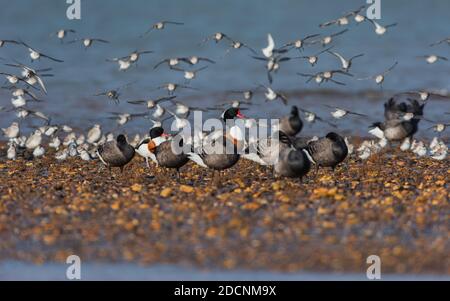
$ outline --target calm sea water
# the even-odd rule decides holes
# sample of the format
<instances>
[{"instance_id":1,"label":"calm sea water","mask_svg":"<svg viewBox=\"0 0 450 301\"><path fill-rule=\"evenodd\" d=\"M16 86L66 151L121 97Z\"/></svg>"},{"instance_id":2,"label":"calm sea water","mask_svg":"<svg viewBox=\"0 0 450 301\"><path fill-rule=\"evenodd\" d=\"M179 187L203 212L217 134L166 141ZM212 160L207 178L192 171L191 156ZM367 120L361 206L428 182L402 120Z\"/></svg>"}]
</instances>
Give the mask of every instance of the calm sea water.
<instances>
[{"instance_id":1,"label":"calm sea water","mask_svg":"<svg viewBox=\"0 0 450 301\"><path fill-rule=\"evenodd\" d=\"M39 109L52 116L52 123L68 123L84 130L95 122L103 124L105 129L114 129L114 122L106 118L110 112L142 112L141 108L127 104L126 100L161 96L165 91L153 91L155 87L167 82L185 83L181 73L170 71L165 66L153 71L153 66L163 58L195 55L205 56L217 61L190 83L199 91L180 91L179 100L195 106L208 106L232 98L226 91L240 89L249 89L260 83L267 83L264 64L250 58L250 52L244 49L232 52L224 57L227 43L198 45L207 36L220 31L259 50L267 44L267 33L272 33L278 45L305 35L316 33L331 33L340 31L342 27L319 28L318 24L336 17L365 3L361 0L334 1L330 0L280 0L276 1L246 0L213 1L209 0L163 1L134 0L130 1L82 0L82 20L70 22L66 17L67 4L65 0L15 1L0 0L0 39L22 39L42 52L64 60L61 65L44 59L31 65L38 68L52 67L55 77L46 79L49 92L44 103L28 105L32 109ZM415 56L434 53L450 57L450 47L446 44L433 48L427 47L431 43L450 35L450 2L444 0L416 1L405 0L389 1L383 0L381 24L399 23L392 29L383 37L376 36L370 23L349 26L351 31L335 40L335 50L348 57L362 53L366 55L354 62L354 78L377 74L397 61L399 65L388 77L383 87L384 96L371 98L357 92L371 91L382 92L373 82L342 78L348 85L340 87L328 82L320 87L296 75L297 72L312 73L340 67L337 60L328 54L323 55L318 65L313 69L305 61L292 61L285 64L275 78L273 87L291 95L291 103L314 111L329 119L329 109L322 104L335 105L371 114L370 119L349 118L338 123L342 131L354 134L365 134L370 123L382 118L382 104L391 93L413 89L435 89L450 90L450 62L439 62L430 66ZM96 37L110 40L111 44L97 45L86 51L78 44L63 45L49 34L60 28L74 28L80 37ZM280 116L290 110L278 102L265 104L263 94L255 96L256 106L252 106L247 114L252 117ZM124 72L118 71L117 65L104 60L125 55L136 49L156 52L142 57L137 67ZM122 102L118 107L106 99L91 96L101 91L114 88L133 81L138 82L122 91ZM427 106L427 117L439 121L447 121L443 111L450 111L450 100L434 100ZM25 48L14 46L0 48L0 56L8 60L14 59L27 64L31 64ZM184 21L185 26L168 26L166 30L155 32L144 38L138 38L151 25L160 20ZM144 119L138 119L119 130L130 133L135 131L146 132L149 125ZM8 91L1 89L0 94L0 106L11 105ZM12 114L1 112L0 126L7 126L13 119ZM318 124L307 129L312 134L319 134L326 130L326 126ZM320 45L306 48L303 55L312 54L322 49ZM15 70L2 66L0 70L10 72ZM26 121L25 125L39 124L35 121ZM429 135L429 131L422 131L422 135Z\"/></svg>"}]
</instances>

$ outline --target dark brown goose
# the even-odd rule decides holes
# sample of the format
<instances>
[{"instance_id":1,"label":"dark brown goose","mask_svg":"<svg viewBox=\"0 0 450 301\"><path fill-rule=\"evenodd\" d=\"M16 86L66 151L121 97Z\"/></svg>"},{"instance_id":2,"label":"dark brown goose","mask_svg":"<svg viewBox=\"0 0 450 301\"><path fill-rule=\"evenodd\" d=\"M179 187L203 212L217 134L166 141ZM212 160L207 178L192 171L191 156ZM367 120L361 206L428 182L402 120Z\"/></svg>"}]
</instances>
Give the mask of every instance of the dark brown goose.
<instances>
[{"instance_id":1,"label":"dark brown goose","mask_svg":"<svg viewBox=\"0 0 450 301\"><path fill-rule=\"evenodd\" d=\"M260 139L254 143L250 143L242 157L244 159L253 161L261 165L272 166L276 164L280 157L280 154L284 149L292 147L292 141L283 131L280 131L273 133L272 137L264 139Z\"/></svg>"},{"instance_id":2,"label":"dark brown goose","mask_svg":"<svg viewBox=\"0 0 450 301\"><path fill-rule=\"evenodd\" d=\"M299 115L299 111L297 106L293 106L291 110L291 111L290 115L285 117L280 120L280 125L279 130L291 137L293 137L300 133L303 127L303 123Z\"/></svg>"},{"instance_id":3,"label":"dark brown goose","mask_svg":"<svg viewBox=\"0 0 450 301\"><path fill-rule=\"evenodd\" d=\"M106 143L98 147L97 154L102 162L111 169L113 167L119 167L122 173L123 172L124 166L128 164L133 158L135 154L135 150L127 141L126 137L123 135L119 135L115 141L111 141Z\"/></svg>"},{"instance_id":4,"label":"dark brown goose","mask_svg":"<svg viewBox=\"0 0 450 301\"><path fill-rule=\"evenodd\" d=\"M423 115L425 104L421 104L416 100L412 99L408 99L410 103L408 105L404 102L398 103L392 98L384 105L385 109L385 123L378 122L373 124L369 133L381 139L385 138L389 141L402 141L406 139L412 139L418 130L419 123Z\"/></svg>"},{"instance_id":5,"label":"dark brown goose","mask_svg":"<svg viewBox=\"0 0 450 301\"><path fill-rule=\"evenodd\" d=\"M275 176L285 177L292 178L299 178L301 179L310 171L311 163L307 156L306 151L302 150L297 150L292 147L282 149L279 155L279 159L274 166L274 170Z\"/></svg>"},{"instance_id":6,"label":"dark brown goose","mask_svg":"<svg viewBox=\"0 0 450 301\"><path fill-rule=\"evenodd\" d=\"M302 178L309 172L311 163L304 149L297 149L294 147L292 139L284 133L280 131L270 138L259 140L256 145L250 145L246 152L242 157L262 165L272 165L273 169L274 175L278 177ZM252 148L256 148L256 150L251 150Z\"/></svg>"},{"instance_id":7,"label":"dark brown goose","mask_svg":"<svg viewBox=\"0 0 450 301\"><path fill-rule=\"evenodd\" d=\"M368 132L381 139L385 138L389 141L394 142L399 142L412 137L418 128L415 124L409 121L405 121L400 119L393 119L385 121L384 123L379 122L375 123L371 126L372 129Z\"/></svg>"},{"instance_id":8,"label":"dark brown goose","mask_svg":"<svg viewBox=\"0 0 450 301\"><path fill-rule=\"evenodd\" d=\"M152 148L149 147L150 151L154 153L156 161L159 166L170 169L176 169L178 175L178 179L180 179L180 174L179 169L188 163L189 161L187 154L182 151L184 146L183 138L179 140L174 139L158 143L154 143L154 147Z\"/></svg>"},{"instance_id":9,"label":"dark brown goose","mask_svg":"<svg viewBox=\"0 0 450 301\"><path fill-rule=\"evenodd\" d=\"M231 139L225 135L215 139L203 147L202 151L199 153L189 153L188 158L197 164L205 168L210 168L214 170L220 171L228 169L234 166L239 160L240 156L237 152L237 146L235 143L235 139ZM226 150L229 145L233 145L233 151L230 152ZM220 143L222 151L218 152L216 148L218 143Z\"/></svg>"},{"instance_id":10,"label":"dark brown goose","mask_svg":"<svg viewBox=\"0 0 450 301\"><path fill-rule=\"evenodd\" d=\"M348 149L346 144L344 138L337 134L333 132L331 132L324 137L317 140L309 142L305 150L311 162L315 164L317 168L322 167L330 167L334 170L337 165L344 161L348 154Z\"/></svg>"}]
</instances>

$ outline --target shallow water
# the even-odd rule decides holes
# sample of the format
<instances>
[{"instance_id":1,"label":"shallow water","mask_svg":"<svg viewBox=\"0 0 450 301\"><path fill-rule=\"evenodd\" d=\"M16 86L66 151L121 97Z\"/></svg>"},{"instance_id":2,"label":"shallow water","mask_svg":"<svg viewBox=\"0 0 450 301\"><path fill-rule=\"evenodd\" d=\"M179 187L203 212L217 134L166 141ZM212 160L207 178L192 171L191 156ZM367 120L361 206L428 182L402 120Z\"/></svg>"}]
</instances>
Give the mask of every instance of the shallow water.
<instances>
[{"instance_id":1,"label":"shallow water","mask_svg":"<svg viewBox=\"0 0 450 301\"><path fill-rule=\"evenodd\" d=\"M283 273L272 271L260 271L238 270L227 271L221 270L203 270L186 267L170 265L161 265L146 267L130 264L118 264L82 263L81 270L81 274L82 280L96 281L100 280L121 281L233 281L367 281L365 273L321 273L311 272ZM31 280L40 281L51 280L62 281L66 280L66 270L69 265L58 264L54 263L41 265L35 265L21 262L11 261L0 263L0 281L9 280L16 280L27 281ZM401 275L390 274L383 275L381 280L390 281L450 281L450 276L446 275Z\"/></svg>"},{"instance_id":2,"label":"shallow water","mask_svg":"<svg viewBox=\"0 0 450 301\"><path fill-rule=\"evenodd\" d=\"M163 58L177 56L200 55L216 60L216 64L203 71L191 84L200 91L180 91L179 100L195 106L208 106L237 96L223 93L230 90L253 88L257 84L267 82L263 64L248 57L251 53L245 50L235 51L224 57L227 45L210 43L199 45L204 37L220 30L258 50L265 46L267 33L272 33L278 45L299 37L314 33L332 33L343 29L336 26L323 30L318 27L319 23L336 17L365 3L361 0L339 1L326 0L310 1L283 0L279 1L204 1L200 0L178 1L157 1L137 0L125 2L115 0L106 2L98 0L82 1L82 20L69 22L65 13L67 6L64 1L0 0L0 39L22 39L43 52L64 60L62 64L43 60L32 65L40 68L52 67L55 77L46 79L49 92L45 103L28 105L33 109L39 109L52 116L52 123L68 123L84 130L95 122L102 123L107 131L115 128L114 121L107 119L109 112L142 112L142 108L127 104L126 100L161 96L165 91L151 91L167 81L184 83L181 73L170 71L164 65L155 71L152 67ZM449 57L450 47L444 45L429 49L428 44L450 35L448 28L450 13L450 2L441 0L421 1L382 1L382 24L400 23L382 37L375 36L372 24L351 25L348 33L336 39L334 48L346 57L365 52L365 56L355 61L353 72L356 78L378 73L399 60L399 65L388 77L383 87L385 94L373 99L356 92L381 91L373 82L344 78L346 86L337 86L330 83L319 87L313 83L307 84L296 72L311 73L338 67L336 59L326 54L321 57L318 66L311 68L302 60L285 63L276 77L273 86L291 96L291 103L317 112L322 117L330 118L328 110L323 104L335 105L371 114L370 120L351 117L338 122L341 131L359 135L365 134L369 124L382 118L382 104L391 93L413 89L449 90L450 63L443 61L430 66L415 56L434 53ZM97 37L110 40L111 44L97 45L86 51L78 44L62 45L48 34L60 28L74 28L80 37ZM278 102L266 104L261 93L255 97L256 106L252 106L247 114L251 117L276 117L289 111ZM125 72L118 71L116 64L106 62L105 59L123 56L136 49L156 51L143 57L137 67ZM441 113L450 111L450 100L435 100L428 105L426 115L430 119L442 122L449 118ZM106 99L91 96L101 91L114 88L138 80L134 85L122 91L122 102L118 107ZM12 46L0 48L0 57L30 63L26 49ZM171 20L185 22L185 26L168 26L165 32L155 32L144 38L138 38L149 26L159 20ZM129 132L146 132L149 125L147 120L136 119L119 131ZM323 134L329 127L318 123L306 130L311 134ZM0 106L8 106L10 97L8 91L1 89L0 94ZM14 118L9 113L1 112L0 126L7 126ZM322 46L307 47L302 55L316 53ZM26 126L39 124L39 121L25 121ZM429 136L432 132L421 130L421 136ZM7 66L0 70L12 72ZM304 91L314 92L309 97ZM424 124L423 129L430 125Z\"/></svg>"}]
</instances>

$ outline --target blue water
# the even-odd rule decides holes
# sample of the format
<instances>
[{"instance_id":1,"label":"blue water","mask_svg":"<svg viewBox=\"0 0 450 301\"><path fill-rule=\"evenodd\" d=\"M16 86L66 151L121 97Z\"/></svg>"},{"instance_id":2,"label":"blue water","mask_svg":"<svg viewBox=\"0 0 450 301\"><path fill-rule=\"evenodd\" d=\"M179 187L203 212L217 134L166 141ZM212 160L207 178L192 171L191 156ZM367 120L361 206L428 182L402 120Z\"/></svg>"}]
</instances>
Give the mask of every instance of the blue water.
<instances>
[{"instance_id":1,"label":"blue water","mask_svg":"<svg viewBox=\"0 0 450 301\"><path fill-rule=\"evenodd\" d=\"M299 0L281 0L275 1L245 0L210 1L202 0L172 1L156 1L140 0L124 1L82 0L81 20L71 21L66 18L67 1L42 0L38 1L24 0L11 1L0 0L0 39L21 39L43 52L66 61L60 64L45 60L31 64L26 49L14 46L0 48L0 56L8 60L14 59L39 68L52 67L55 77L46 79L48 91L45 103L28 105L33 109L39 109L50 115L54 123L68 123L84 130L97 121L107 128L114 129L114 122L106 118L109 112L142 112L141 108L127 104L126 100L161 96L165 91L152 91L156 87L167 82L185 83L181 73L168 70L165 66L153 71L153 66L163 58L194 55L210 57L218 62L201 73L191 84L200 91L180 91L179 100L195 106L207 106L231 98L223 92L239 89L249 89L260 83L267 83L264 64L249 57L251 53L244 49L232 52L224 58L227 43L198 45L205 37L219 30L259 51L266 45L267 33L272 33L277 45L313 33L331 33L340 31L343 27L333 26L320 30L318 24L336 17L365 3L361 0L334 1L330 0L303 1ZM431 49L428 45L450 35L450 2L441 0L419 1L399 0L395 1L382 1L381 24L399 23L381 38L375 34L370 23L348 25L349 32L335 39L334 49L348 57L362 53L366 55L355 61L351 71L357 78L379 73L397 61L399 65L388 77L383 87L384 96L371 99L354 93L369 90L382 91L374 82L343 78L347 85L342 87L329 83L318 86L314 83L307 84L296 72L312 73L340 67L337 60L328 54L322 56L318 65L312 69L305 61L286 62L275 78L273 87L283 92L316 91L312 96L299 95L291 98L291 102L329 118L329 112L321 104L332 104L372 113L371 120L352 118L339 122L341 130L357 134L365 134L369 123L382 117L382 104L391 93L415 89L450 90L450 62L439 62L430 66L415 56L434 53L450 57L450 47L445 44ZM79 43L63 45L49 34L61 28L74 28L80 37L96 37L110 40L111 44L99 44L85 51ZM264 105L253 106L247 115L254 117L280 116L289 110L278 102L266 104L261 93L255 97L255 103ZM118 71L117 65L104 60L125 55L136 49L156 52L142 57L137 67L124 72ZM117 106L103 98L91 95L135 81L139 81L123 92L121 105ZM450 100L433 100L427 108L427 118L445 122L448 117L440 113L450 110ZM144 38L138 38L150 26L160 20L184 21L185 26L168 26L166 30L155 32ZM146 131L149 123L139 118L120 130L125 132ZM10 101L9 93L2 89L0 93L0 106L8 106ZM0 126L7 126L13 119L12 114L1 112ZM323 133L326 127L319 124L309 128L310 133ZM323 48L319 45L306 48L303 55L314 53ZM321 94L327 88L345 93L337 95ZM14 72L8 67L0 67L2 71ZM39 123L28 120L27 125Z\"/></svg>"}]
</instances>

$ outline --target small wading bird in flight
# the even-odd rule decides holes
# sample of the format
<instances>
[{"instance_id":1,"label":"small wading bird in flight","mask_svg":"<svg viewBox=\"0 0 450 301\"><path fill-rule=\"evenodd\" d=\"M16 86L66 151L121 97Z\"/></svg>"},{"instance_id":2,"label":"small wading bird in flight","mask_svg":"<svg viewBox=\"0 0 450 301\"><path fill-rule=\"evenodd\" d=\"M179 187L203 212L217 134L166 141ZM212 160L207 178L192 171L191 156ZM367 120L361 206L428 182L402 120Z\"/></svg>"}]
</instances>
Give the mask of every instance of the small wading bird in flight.
<instances>
[{"instance_id":1,"label":"small wading bird in flight","mask_svg":"<svg viewBox=\"0 0 450 301\"><path fill-rule=\"evenodd\" d=\"M194 56L189 56L191 57L182 58L180 59L184 62L192 66L197 64L203 61L211 64L215 64L216 62L208 58L204 57Z\"/></svg>"},{"instance_id":2,"label":"small wading bird in flight","mask_svg":"<svg viewBox=\"0 0 450 301\"><path fill-rule=\"evenodd\" d=\"M253 98L254 92L252 90L248 90L240 91L232 90L234 91L230 91L230 93L235 94L241 94L245 100L249 101Z\"/></svg>"},{"instance_id":3,"label":"small wading bird in flight","mask_svg":"<svg viewBox=\"0 0 450 301\"><path fill-rule=\"evenodd\" d=\"M147 113L139 113L133 114L125 113L111 112L112 115L115 115L107 118L110 119L115 120L118 125L118 126L122 126L129 122L134 118L139 117L143 117L147 116Z\"/></svg>"},{"instance_id":4,"label":"small wading bird in flight","mask_svg":"<svg viewBox=\"0 0 450 301\"><path fill-rule=\"evenodd\" d=\"M317 121L325 123L335 128L337 127L336 125L320 117L315 113L311 111L304 109L300 109L302 108L298 109L304 114L305 120L309 123L314 123Z\"/></svg>"},{"instance_id":5,"label":"small wading bird in flight","mask_svg":"<svg viewBox=\"0 0 450 301\"><path fill-rule=\"evenodd\" d=\"M430 47L436 46L441 44L446 43L450 46L450 37L448 37L446 38L441 40L431 44L430 43Z\"/></svg>"},{"instance_id":6,"label":"small wading bird in flight","mask_svg":"<svg viewBox=\"0 0 450 301\"><path fill-rule=\"evenodd\" d=\"M11 44L20 45L21 43L21 42L14 40L1 40L0 38L0 48L1 48L7 44Z\"/></svg>"},{"instance_id":7,"label":"small wading bird in flight","mask_svg":"<svg viewBox=\"0 0 450 301\"><path fill-rule=\"evenodd\" d=\"M298 58L294 58L278 56L273 56L268 58L264 57L261 57L253 56L251 57L257 60L261 60L267 62L266 66L269 83L272 84L273 80L273 78L272 73L276 73L279 69L280 67L280 63L284 62L289 61L292 59L300 59Z\"/></svg>"},{"instance_id":8,"label":"small wading bird in flight","mask_svg":"<svg viewBox=\"0 0 450 301\"><path fill-rule=\"evenodd\" d=\"M4 64L11 67L23 69L21 73L23 77L27 84L33 87L37 82L41 88L44 92L46 94L47 94L47 90L43 80L41 79L44 77L51 77L55 76L53 74L43 73L41 72L48 72L52 70L51 68L47 68L43 69L35 70L32 68L16 62L15 64Z\"/></svg>"},{"instance_id":9,"label":"small wading bird in flight","mask_svg":"<svg viewBox=\"0 0 450 301\"><path fill-rule=\"evenodd\" d=\"M276 49L274 40L271 34L268 34L268 43L267 47L266 47L261 50L265 58L270 58L274 56L274 54L277 54L284 53L288 52L288 49Z\"/></svg>"},{"instance_id":10,"label":"small wading bird in flight","mask_svg":"<svg viewBox=\"0 0 450 301\"><path fill-rule=\"evenodd\" d=\"M107 97L115 103L118 104L120 103L120 91L124 88L126 88L130 86L136 82L130 82L132 83L128 83L118 88L102 92L96 94L93 96L105 96Z\"/></svg>"},{"instance_id":11,"label":"small wading bird in flight","mask_svg":"<svg viewBox=\"0 0 450 301\"><path fill-rule=\"evenodd\" d=\"M164 89L168 91L169 96L172 96L174 92L178 89L199 90L198 89L185 85L176 84L174 83L167 83L165 84L160 86L154 89L155 90L159 90Z\"/></svg>"},{"instance_id":12,"label":"small wading bird in flight","mask_svg":"<svg viewBox=\"0 0 450 301\"><path fill-rule=\"evenodd\" d=\"M395 62L393 65L382 73L376 75L363 78L359 78L356 80L367 80L371 79L375 81L378 86L379 84L382 88L382 84L384 83L386 75L392 71L398 64L398 62Z\"/></svg>"},{"instance_id":13,"label":"small wading bird in flight","mask_svg":"<svg viewBox=\"0 0 450 301\"><path fill-rule=\"evenodd\" d=\"M108 41L103 39L95 38L79 38L81 39L76 39L68 42L67 44L72 44L81 41L83 46L87 49L94 45L93 44L97 43L101 43L106 44L111 43Z\"/></svg>"},{"instance_id":14,"label":"small wading bird in flight","mask_svg":"<svg viewBox=\"0 0 450 301\"><path fill-rule=\"evenodd\" d=\"M330 47L317 53L313 55L309 56L302 56L298 58L306 59L311 66L313 67L317 64L319 60L319 56L324 53L329 51L334 47Z\"/></svg>"},{"instance_id":15,"label":"small wading bird in flight","mask_svg":"<svg viewBox=\"0 0 450 301\"><path fill-rule=\"evenodd\" d=\"M324 37L318 41L314 41L313 43L315 43L320 42L322 45L324 47L328 45L333 42L334 38L343 34L349 31L349 29L345 29L345 30L335 33L332 34Z\"/></svg>"},{"instance_id":16,"label":"small wading bird in flight","mask_svg":"<svg viewBox=\"0 0 450 301\"><path fill-rule=\"evenodd\" d=\"M363 9L367 7L367 5L364 5L353 11L351 11L336 19L329 21L323 23L318 26L322 28L327 27L333 25L344 26L348 25L350 22L350 17L355 17L355 22L359 23L365 20L365 16L360 15L360 13Z\"/></svg>"},{"instance_id":17,"label":"small wading bird in flight","mask_svg":"<svg viewBox=\"0 0 450 301\"><path fill-rule=\"evenodd\" d=\"M226 55L230 53L233 49L240 49L245 48L252 52L252 53L256 55L257 53L253 48L244 43L238 41L234 41L234 39L231 43L230 47L227 50L225 54Z\"/></svg>"},{"instance_id":18,"label":"small wading bird in flight","mask_svg":"<svg viewBox=\"0 0 450 301\"><path fill-rule=\"evenodd\" d=\"M368 117L367 115L355 112L353 112L349 110L331 106L327 105L325 105L325 106L334 110L334 111L331 112L332 117L336 119L340 119L348 115L353 115L363 117Z\"/></svg>"},{"instance_id":19,"label":"small wading bird in flight","mask_svg":"<svg viewBox=\"0 0 450 301\"><path fill-rule=\"evenodd\" d=\"M154 99L139 100L135 100L127 101L129 103L135 105L146 105L147 109L153 109L158 104L163 102L170 101L176 98L178 96L172 96L168 97L161 97Z\"/></svg>"},{"instance_id":20,"label":"small wading bird in flight","mask_svg":"<svg viewBox=\"0 0 450 301\"><path fill-rule=\"evenodd\" d=\"M286 105L288 101L288 98L283 94L275 91L270 87L268 87L263 85L259 85L259 87L261 87L265 89L266 90L265 94L266 100L266 102L271 101L273 101L279 99Z\"/></svg>"},{"instance_id":21,"label":"small wading bird in flight","mask_svg":"<svg viewBox=\"0 0 450 301\"><path fill-rule=\"evenodd\" d=\"M50 56L37 51L29 46L24 42L21 42L21 44L27 48L30 53L29 54L32 62L36 60L40 60L41 58L45 58L59 63L63 63L64 61L54 58Z\"/></svg>"},{"instance_id":22,"label":"small wading bird in flight","mask_svg":"<svg viewBox=\"0 0 450 301\"><path fill-rule=\"evenodd\" d=\"M51 37L55 36L59 39L61 43L63 43L65 38L66 38L69 33L75 34L76 32L75 30L71 29L59 29L59 30L50 34Z\"/></svg>"},{"instance_id":23,"label":"small wading bird in flight","mask_svg":"<svg viewBox=\"0 0 450 301\"><path fill-rule=\"evenodd\" d=\"M353 77L353 75L347 72L340 70L329 70L331 71L318 72L320 73L313 74L297 73L297 75L304 77L308 77L308 80L305 82L308 83L314 79L315 82L320 85L324 82L326 82L330 81L336 84L341 85L345 85L345 83L340 82L333 79L334 74L342 74L348 76Z\"/></svg>"},{"instance_id":24,"label":"small wading bird in flight","mask_svg":"<svg viewBox=\"0 0 450 301\"><path fill-rule=\"evenodd\" d=\"M208 66L207 66L194 70L185 70L180 68L174 67L170 69L177 71L182 72L183 71L186 84L187 84L192 80L196 78L197 74L198 73L208 68Z\"/></svg>"},{"instance_id":25,"label":"small wading bird in flight","mask_svg":"<svg viewBox=\"0 0 450 301\"><path fill-rule=\"evenodd\" d=\"M280 46L280 50L282 50L288 48L287 50L296 49L301 52L303 49L305 45L310 45L315 43L313 41L309 42L310 39L320 36L320 34L311 34L313 35L309 35L303 38L298 39L287 43L281 47Z\"/></svg>"},{"instance_id":26,"label":"small wading bird in flight","mask_svg":"<svg viewBox=\"0 0 450 301\"><path fill-rule=\"evenodd\" d=\"M137 66L137 62L143 54L150 54L154 52L149 50L145 51L137 51L137 50L126 56L120 57L119 58L107 59L106 61L110 62L114 62L119 64L119 70L121 71L125 71L129 69L132 65L132 64L136 64Z\"/></svg>"},{"instance_id":27,"label":"small wading bird in flight","mask_svg":"<svg viewBox=\"0 0 450 301\"><path fill-rule=\"evenodd\" d=\"M419 56L416 58L424 59L429 64L433 64L440 60L447 61L448 61L448 58L445 57L432 54L433 55L427 55Z\"/></svg>"},{"instance_id":28,"label":"small wading bird in flight","mask_svg":"<svg viewBox=\"0 0 450 301\"><path fill-rule=\"evenodd\" d=\"M6 81L5 83L9 82L10 84L15 85L20 82L22 82L28 85L29 85L26 81L26 80L16 75L10 74L11 73L0 72L0 75L4 75L6 79Z\"/></svg>"},{"instance_id":29,"label":"small wading bird in flight","mask_svg":"<svg viewBox=\"0 0 450 301\"><path fill-rule=\"evenodd\" d=\"M449 98L449 96L444 94L435 93L423 90L418 90L420 91L411 91L399 93L393 96L408 95L414 95L419 96L421 100L425 102L429 100L431 96L432 97L445 98Z\"/></svg>"},{"instance_id":30,"label":"small wading bird in flight","mask_svg":"<svg viewBox=\"0 0 450 301\"><path fill-rule=\"evenodd\" d=\"M345 59L343 56L336 52L330 51L326 51L329 53L333 55L339 59L341 63L343 71L348 72L352 65L353 60L360 57L364 56L364 54L362 54L356 55L348 59Z\"/></svg>"},{"instance_id":31,"label":"small wading bird in flight","mask_svg":"<svg viewBox=\"0 0 450 301\"><path fill-rule=\"evenodd\" d=\"M428 130L434 129L433 130L436 132L440 134L440 133L444 132L447 128L448 127L450 126L450 123L435 123L434 125L428 128Z\"/></svg>"},{"instance_id":32,"label":"small wading bird in flight","mask_svg":"<svg viewBox=\"0 0 450 301\"><path fill-rule=\"evenodd\" d=\"M169 68L173 69L172 68L178 65L182 62L186 63L191 66L197 65L198 64L203 61L208 63L215 64L215 61L212 60L208 58L195 56L190 56L192 57L169 58L165 59L161 61L154 66L154 69L156 69L163 64L167 64Z\"/></svg>"},{"instance_id":33,"label":"small wading bird in flight","mask_svg":"<svg viewBox=\"0 0 450 301\"><path fill-rule=\"evenodd\" d=\"M201 44L204 44L210 40L214 40L216 44L225 39L231 42L233 41L229 36L221 32L217 32L212 35L207 37L203 40Z\"/></svg>"},{"instance_id":34,"label":"small wading bird in flight","mask_svg":"<svg viewBox=\"0 0 450 301\"><path fill-rule=\"evenodd\" d=\"M164 30L166 27L166 25L184 25L184 23L171 21L161 21L154 24L143 34L139 37L143 37L155 30Z\"/></svg>"},{"instance_id":35,"label":"small wading bird in flight","mask_svg":"<svg viewBox=\"0 0 450 301\"><path fill-rule=\"evenodd\" d=\"M394 23L389 25L383 26L378 23L375 21L371 19L366 19L370 22L375 26L375 33L380 36L385 35L383 34L387 33L389 27L390 28L398 25L398 23Z\"/></svg>"}]
</instances>

